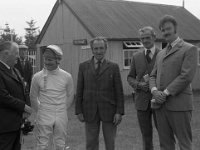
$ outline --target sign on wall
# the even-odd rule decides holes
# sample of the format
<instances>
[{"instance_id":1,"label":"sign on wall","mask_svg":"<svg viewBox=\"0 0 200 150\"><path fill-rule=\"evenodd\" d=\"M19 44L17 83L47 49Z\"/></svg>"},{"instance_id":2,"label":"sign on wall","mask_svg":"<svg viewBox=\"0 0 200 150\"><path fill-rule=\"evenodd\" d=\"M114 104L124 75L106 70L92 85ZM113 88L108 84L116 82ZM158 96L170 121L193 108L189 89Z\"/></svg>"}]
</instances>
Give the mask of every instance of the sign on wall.
<instances>
[{"instance_id":1,"label":"sign on wall","mask_svg":"<svg viewBox=\"0 0 200 150\"><path fill-rule=\"evenodd\" d=\"M87 45L87 39L75 39L77 40L73 40L73 45Z\"/></svg>"}]
</instances>

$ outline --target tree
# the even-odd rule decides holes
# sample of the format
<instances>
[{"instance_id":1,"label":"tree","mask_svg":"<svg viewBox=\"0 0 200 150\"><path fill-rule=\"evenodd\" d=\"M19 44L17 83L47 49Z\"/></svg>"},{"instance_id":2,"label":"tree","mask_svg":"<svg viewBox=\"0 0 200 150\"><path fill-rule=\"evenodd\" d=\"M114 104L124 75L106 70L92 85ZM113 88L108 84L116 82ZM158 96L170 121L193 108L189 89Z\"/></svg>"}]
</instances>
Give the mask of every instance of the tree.
<instances>
[{"instance_id":1,"label":"tree","mask_svg":"<svg viewBox=\"0 0 200 150\"><path fill-rule=\"evenodd\" d=\"M7 41L13 41L17 43L18 44L22 44L22 37L20 37L16 34L14 29L10 29L9 24L5 24L6 26L7 27L3 28L3 31L0 37L0 42Z\"/></svg>"},{"instance_id":2,"label":"tree","mask_svg":"<svg viewBox=\"0 0 200 150\"><path fill-rule=\"evenodd\" d=\"M39 30L38 28L40 27L35 27L36 21L35 22L32 18L30 21L26 21L26 23L29 25L27 26L29 27L25 28L26 32L25 37L25 43L29 48L31 50L36 50L36 45L35 43L39 34Z\"/></svg>"}]
</instances>

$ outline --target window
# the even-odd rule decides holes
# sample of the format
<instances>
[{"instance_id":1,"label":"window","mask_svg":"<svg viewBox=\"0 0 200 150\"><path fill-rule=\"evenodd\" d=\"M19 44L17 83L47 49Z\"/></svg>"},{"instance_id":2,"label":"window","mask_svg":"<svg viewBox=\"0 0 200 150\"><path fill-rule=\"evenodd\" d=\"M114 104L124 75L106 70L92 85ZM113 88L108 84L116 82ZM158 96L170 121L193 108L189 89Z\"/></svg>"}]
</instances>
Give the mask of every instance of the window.
<instances>
[{"instance_id":1,"label":"window","mask_svg":"<svg viewBox=\"0 0 200 150\"><path fill-rule=\"evenodd\" d=\"M126 69L130 69L131 62L133 54L137 52L143 48L143 45L138 41L126 41L124 42L123 43L123 68Z\"/></svg>"},{"instance_id":2,"label":"window","mask_svg":"<svg viewBox=\"0 0 200 150\"><path fill-rule=\"evenodd\" d=\"M130 69L132 57L135 52L137 52L137 50L125 50L123 51L124 57L123 55L124 61L124 69Z\"/></svg>"}]
</instances>

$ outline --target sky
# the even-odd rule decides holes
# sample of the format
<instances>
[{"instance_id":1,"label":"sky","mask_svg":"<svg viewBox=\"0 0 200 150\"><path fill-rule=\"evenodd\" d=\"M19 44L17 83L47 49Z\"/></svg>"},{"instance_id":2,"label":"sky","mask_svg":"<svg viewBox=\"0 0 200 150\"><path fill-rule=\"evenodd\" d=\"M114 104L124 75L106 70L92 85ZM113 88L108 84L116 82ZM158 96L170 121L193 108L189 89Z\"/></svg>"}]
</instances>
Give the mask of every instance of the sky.
<instances>
[{"instance_id":1,"label":"sky","mask_svg":"<svg viewBox=\"0 0 200 150\"><path fill-rule=\"evenodd\" d=\"M32 19L36 21L36 27L40 27L39 28L41 31L43 27L54 5L56 1L57 0L0 0L0 6L1 4L0 13L0 29L5 28L5 24L8 23L11 29L15 29L15 33L22 37L26 34L24 28L28 27L26 21L30 21ZM200 4L200 0L184 0L185 2L185 8L189 11L195 16L200 19L200 7L199 9ZM171 5L182 6L183 0L130 0L128 1L146 2L150 3L167 4Z\"/></svg>"}]
</instances>

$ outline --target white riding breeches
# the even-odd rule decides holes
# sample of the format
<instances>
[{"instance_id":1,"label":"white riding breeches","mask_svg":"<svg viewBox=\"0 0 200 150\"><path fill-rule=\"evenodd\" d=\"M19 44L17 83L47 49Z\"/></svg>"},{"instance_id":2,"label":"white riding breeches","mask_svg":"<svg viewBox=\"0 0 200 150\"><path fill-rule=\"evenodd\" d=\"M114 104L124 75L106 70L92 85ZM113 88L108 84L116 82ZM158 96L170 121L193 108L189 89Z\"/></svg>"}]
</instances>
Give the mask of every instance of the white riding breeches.
<instances>
[{"instance_id":1,"label":"white riding breeches","mask_svg":"<svg viewBox=\"0 0 200 150\"><path fill-rule=\"evenodd\" d=\"M56 150L65 150L66 143L67 129L67 124L68 120L67 113L66 105L64 104L58 105L40 104L37 114L36 121L36 138L37 142L36 146L36 150L47 150L49 146L50 141L50 137L53 137L53 139L55 146Z\"/></svg>"}]
</instances>

